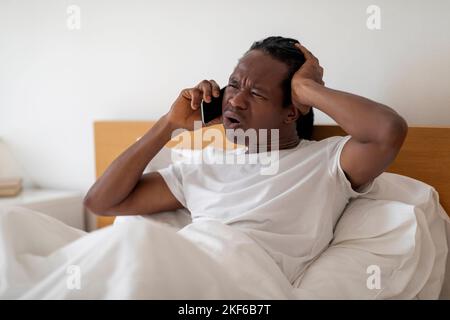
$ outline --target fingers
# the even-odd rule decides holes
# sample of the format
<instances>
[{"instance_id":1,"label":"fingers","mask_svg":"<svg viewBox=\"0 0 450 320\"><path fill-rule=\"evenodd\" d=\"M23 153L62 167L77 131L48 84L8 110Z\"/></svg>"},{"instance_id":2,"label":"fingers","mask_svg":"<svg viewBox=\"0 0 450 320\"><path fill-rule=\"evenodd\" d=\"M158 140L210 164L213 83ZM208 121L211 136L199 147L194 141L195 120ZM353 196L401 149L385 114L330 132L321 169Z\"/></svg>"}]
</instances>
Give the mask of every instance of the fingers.
<instances>
[{"instance_id":1,"label":"fingers","mask_svg":"<svg viewBox=\"0 0 450 320\"><path fill-rule=\"evenodd\" d=\"M209 103L211 100L211 96L212 90L210 82L206 80L203 80L203 81L199 83L196 87L196 88L200 89L203 95L203 100Z\"/></svg>"},{"instance_id":2,"label":"fingers","mask_svg":"<svg viewBox=\"0 0 450 320\"><path fill-rule=\"evenodd\" d=\"M219 97L220 95L220 87L217 83L217 82L211 79L210 82L212 86L212 90L214 98L215 97Z\"/></svg>"},{"instance_id":3,"label":"fingers","mask_svg":"<svg viewBox=\"0 0 450 320\"><path fill-rule=\"evenodd\" d=\"M299 43L295 43L295 45L304 55L306 60L307 59L311 58L313 57L312 53L308 50L307 49L307 48L303 46Z\"/></svg>"},{"instance_id":4,"label":"fingers","mask_svg":"<svg viewBox=\"0 0 450 320\"><path fill-rule=\"evenodd\" d=\"M302 45L298 43L295 44L295 45L304 55L306 60L310 60L309 59L316 61L318 64L319 62L319 61L307 48Z\"/></svg>"},{"instance_id":5,"label":"fingers","mask_svg":"<svg viewBox=\"0 0 450 320\"><path fill-rule=\"evenodd\" d=\"M203 93L200 89L196 88L190 88L192 89L187 89L188 94L191 101L191 108L194 110L198 109L203 98Z\"/></svg>"},{"instance_id":6,"label":"fingers","mask_svg":"<svg viewBox=\"0 0 450 320\"><path fill-rule=\"evenodd\" d=\"M312 65L315 70L315 74L317 75L314 80L318 83L322 85L326 85L325 84L322 78L323 78L324 69L323 68L320 64L319 60L305 47L303 46L299 43L295 43L295 46L304 54L306 61L308 61L312 62Z\"/></svg>"},{"instance_id":7,"label":"fingers","mask_svg":"<svg viewBox=\"0 0 450 320\"><path fill-rule=\"evenodd\" d=\"M220 93L220 87L215 80L204 80L198 84L195 88L187 89L188 94L190 95L191 103L191 107L195 110L199 108L202 100L206 101L207 103L211 102L212 97L219 97Z\"/></svg>"},{"instance_id":8,"label":"fingers","mask_svg":"<svg viewBox=\"0 0 450 320\"><path fill-rule=\"evenodd\" d=\"M213 80L203 80L200 84L195 87L199 89L202 91L203 95L203 100L207 102L207 103L211 102L212 96L217 97L220 95L220 88L218 84Z\"/></svg>"},{"instance_id":9,"label":"fingers","mask_svg":"<svg viewBox=\"0 0 450 320\"><path fill-rule=\"evenodd\" d=\"M323 67L321 67L318 63L318 70L320 77L320 81L322 85L324 85L323 78L324 71Z\"/></svg>"}]
</instances>

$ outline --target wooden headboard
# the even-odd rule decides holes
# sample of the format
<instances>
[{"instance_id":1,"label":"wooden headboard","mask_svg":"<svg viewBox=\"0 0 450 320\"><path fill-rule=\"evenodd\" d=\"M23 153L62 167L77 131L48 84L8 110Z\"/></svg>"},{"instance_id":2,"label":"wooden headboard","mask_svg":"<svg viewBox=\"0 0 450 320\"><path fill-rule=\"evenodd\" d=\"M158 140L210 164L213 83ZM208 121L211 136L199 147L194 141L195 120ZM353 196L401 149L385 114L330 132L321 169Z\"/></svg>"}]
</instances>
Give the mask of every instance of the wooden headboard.
<instances>
[{"instance_id":1,"label":"wooden headboard","mask_svg":"<svg viewBox=\"0 0 450 320\"><path fill-rule=\"evenodd\" d=\"M409 128L407 138L397 158L386 171L411 177L424 182L432 186L438 191L441 205L450 216L450 127L437 127L413 126ZM96 170L97 177L99 177L113 160L129 146L150 129L155 122L151 121L100 121L94 123ZM314 125L313 140L320 140L332 136L343 136L347 134L338 126L334 125ZM97 227L103 227L113 223L114 217L97 216ZM201 130L218 129L224 132L223 125L215 125ZM165 145L172 148L179 143L177 140L171 140ZM194 132L186 132L182 135L192 135ZM201 147L205 147L208 143L204 143ZM189 141L187 138L182 141Z\"/></svg>"}]
</instances>

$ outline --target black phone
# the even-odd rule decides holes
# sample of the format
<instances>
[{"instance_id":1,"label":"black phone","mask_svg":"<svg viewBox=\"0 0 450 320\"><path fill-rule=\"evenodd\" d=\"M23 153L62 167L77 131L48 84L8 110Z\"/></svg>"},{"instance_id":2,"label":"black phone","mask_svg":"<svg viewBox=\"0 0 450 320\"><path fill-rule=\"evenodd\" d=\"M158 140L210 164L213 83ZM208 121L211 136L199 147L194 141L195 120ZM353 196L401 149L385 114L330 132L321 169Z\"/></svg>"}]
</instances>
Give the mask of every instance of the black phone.
<instances>
[{"instance_id":1,"label":"black phone","mask_svg":"<svg viewBox=\"0 0 450 320\"><path fill-rule=\"evenodd\" d=\"M220 94L219 97L217 97L211 96L211 102L208 103L202 100L201 105L201 111L202 121L205 125L209 122L221 116L222 114L222 102L224 94L225 88L227 87L225 87L220 90Z\"/></svg>"}]
</instances>

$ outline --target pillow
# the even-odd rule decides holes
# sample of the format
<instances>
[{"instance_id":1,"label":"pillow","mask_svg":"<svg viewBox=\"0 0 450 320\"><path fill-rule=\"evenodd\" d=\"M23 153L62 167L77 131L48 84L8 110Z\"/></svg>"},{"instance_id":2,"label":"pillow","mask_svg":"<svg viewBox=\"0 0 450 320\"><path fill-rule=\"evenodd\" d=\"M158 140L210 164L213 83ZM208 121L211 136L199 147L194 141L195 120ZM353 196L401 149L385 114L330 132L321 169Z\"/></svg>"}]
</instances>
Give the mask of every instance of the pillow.
<instances>
[{"instance_id":1,"label":"pillow","mask_svg":"<svg viewBox=\"0 0 450 320\"><path fill-rule=\"evenodd\" d=\"M411 178L390 173L384 173L375 179L375 187L366 195L353 199L349 202L336 226L333 240L329 247L311 264L296 285L298 298L335 299L437 299L443 286L448 249L446 233L446 226L450 221L438 200L438 195L434 188L420 181Z\"/></svg>"}]
</instances>

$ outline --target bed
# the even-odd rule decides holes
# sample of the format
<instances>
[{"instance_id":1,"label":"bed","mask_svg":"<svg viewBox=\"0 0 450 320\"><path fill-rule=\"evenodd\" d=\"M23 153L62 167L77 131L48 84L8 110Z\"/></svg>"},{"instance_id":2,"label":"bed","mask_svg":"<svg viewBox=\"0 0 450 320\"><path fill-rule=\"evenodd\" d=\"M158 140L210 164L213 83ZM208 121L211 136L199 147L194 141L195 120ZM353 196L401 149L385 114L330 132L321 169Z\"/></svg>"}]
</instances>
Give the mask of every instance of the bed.
<instances>
[{"instance_id":1,"label":"bed","mask_svg":"<svg viewBox=\"0 0 450 320\"><path fill-rule=\"evenodd\" d=\"M363 281L363 275L357 281L354 275L359 271L352 265L346 265L347 261L353 260L353 255L342 250L366 251L366 233L373 232L371 242L376 234L394 234L393 229L371 230L360 227L366 223L361 220L360 211L364 209L367 213L366 220L370 221L369 212L375 217L382 212L394 215L392 208L395 203L389 201L402 199L403 204L407 203L416 210L431 211L439 211L433 207L431 198L425 201L420 193L435 192L435 202L440 204L440 214L450 215L450 170L447 169L450 164L450 127L411 126L407 138L397 158L380 178L379 185L387 190L379 193L371 199L359 199L346 209L346 217L353 217L354 221L347 224L357 229L356 221L360 219L359 234L345 232L346 226L336 228L339 232L332 246L312 266L302 281L303 286L297 290L296 297L304 299L315 298L319 299L350 298L357 296L365 299L402 298L426 298L437 297L430 292L436 290L436 283L444 283L441 298L450 299L450 276L444 278L429 266L430 279L430 283L434 282L435 289L431 283L421 294L408 293L408 286L401 288L394 279L389 280L393 283L389 288L385 287L374 295L367 295L367 285L357 289L356 283ZM147 131L155 123L151 121L99 121L94 124L95 140L96 170L98 176L104 171L112 160ZM188 210L178 210L178 212L166 212L149 218L180 230L190 222ZM312 140L320 140L335 136L345 136L346 132L336 125L315 125ZM185 138L175 137L165 145L169 148L196 149L195 145L189 145L184 142L193 140L193 132L184 132ZM100 229L114 222L114 217L97 217L97 225ZM210 144L222 149L222 141L204 142L196 148L204 148ZM384 267L392 274L399 273L408 274L405 270ZM212 128L220 130L223 134L223 125L217 125L209 128L202 128L203 133ZM372 258L363 254L358 264L362 265ZM348 292L343 293L351 276L354 283ZM444 248L440 251L436 249L436 256L441 255L441 264L443 264ZM433 241L438 243L439 231L434 229L435 235ZM119 223L133 218L121 217L115 222ZM423 273L426 268L422 265L415 272ZM158 166L163 167L167 165L164 160ZM399 188L406 192L402 195L397 191ZM411 275L418 283L420 277ZM369 203L375 199L378 206ZM413 186L419 181L425 184ZM412 194L417 192L417 200ZM378 251L374 256L383 254ZM402 211L401 207L393 210ZM448 237L446 248L450 242ZM347 273L347 277L339 276ZM431 226L430 218L427 225ZM159 169L157 164L153 169ZM447 224L447 234L450 229ZM450 269L445 274L450 275ZM379 222L374 220L374 225ZM443 242L440 247L445 247ZM336 265L340 258L340 264Z\"/></svg>"},{"instance_id":2,"label":"bed","mask_svg":"<svg viewBox=\"0 0 450 320\"><path fill-rule=\"evenodd\" d=\"M411 127L401 154L386 172L376 178L371 191L350 201L333 230L333 238L327 247L309 263L306 269L294 283L288 280L272 257L250 237L236 228L213 220L198 221L194 223L178 218L187 216L186 209L143 216L121 216L114 219L98 217L98 230L87 232L70 227L59 221L39 212L19 207L0 212L0 299L439 299L450 299L450 266L448 251L450 244L449 192L450 128ZM113 159L149 129L154 122L101 122L94 123L97 176L101 174ZM315 126L314 140L345 134L338 126ZM167 143L165 150L172 152L174 147L192 152L193 145L180 144L179 135ZM164 161L156 164L154 157L146 171L165 166ZM207 147L207 141L197 148ZM220 146L220 140L211 142ZM181 135L190 135L195 133L185 132Z\"/></svg>"}]
</instances>

